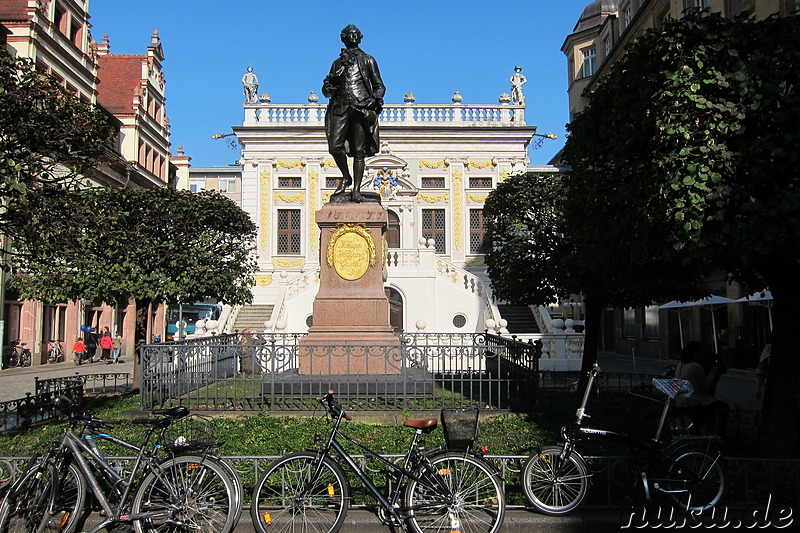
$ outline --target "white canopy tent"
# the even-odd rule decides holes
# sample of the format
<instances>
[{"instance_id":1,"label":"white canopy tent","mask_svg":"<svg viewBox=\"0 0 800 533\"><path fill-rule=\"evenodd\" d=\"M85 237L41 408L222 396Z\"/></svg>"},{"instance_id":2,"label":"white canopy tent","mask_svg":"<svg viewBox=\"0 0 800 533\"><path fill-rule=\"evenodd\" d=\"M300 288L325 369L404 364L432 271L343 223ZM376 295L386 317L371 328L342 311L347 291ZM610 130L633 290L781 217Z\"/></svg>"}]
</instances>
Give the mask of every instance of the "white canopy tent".
<instances>
[{"instance_id":1,"label":"white canopy tent","mask_svg":"<svg viewBox=\"0 0 800 533\"><path fill-rule=\"evenodd\" d=\"M718 353L718 344L714 311L718 308L731 303L737 302L737 300L721 296L711 295L699 300L686 302L674 301L669 302L658 307L660 309L674 310L678 313L679 327L682 349L684 346L683 332L680 311L686 308L699 307L711 311L712 324L714 347L715 353Z\"/></svg>"},{"instance_id":2,"label":"white canopy tent","mask_svg":"<svg viewBox=\"0 0 800 533\"><path fill-rule=\"evenodd\" d=\"M769 323L770 331L773 331L772 311L772 302L773 298L770 290L764 290L736 300L736 302L750 303L768 308Z\"/></svg>"}]
</instances>

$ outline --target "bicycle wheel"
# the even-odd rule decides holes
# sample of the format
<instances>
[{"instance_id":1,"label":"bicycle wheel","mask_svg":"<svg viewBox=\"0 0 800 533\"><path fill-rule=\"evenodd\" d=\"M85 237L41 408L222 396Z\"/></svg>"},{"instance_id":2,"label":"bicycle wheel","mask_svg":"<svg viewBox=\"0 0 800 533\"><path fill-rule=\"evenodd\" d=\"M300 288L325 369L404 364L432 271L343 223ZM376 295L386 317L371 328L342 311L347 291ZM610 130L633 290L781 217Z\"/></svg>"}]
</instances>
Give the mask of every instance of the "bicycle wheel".
<instances>
[{"instance_id":1,"label":"bicycle wheel","mask_svg":"<svg viewBox=\"0 0 800 533\"><path fill-rule=\"evenodd\" d=\"M218 457L209 455L205 460L214 462L222 468L231 480L233 485L235 501L239 503L236 506L236 514L234 518L232 529L234 529L238 523L241 515L241 504L243 501L243 488L240 476L238 474L231 465Z\"/></svg>"},{"instance_id":2,"label":"bicycle wheel","mask_svg":"<svg viewBox=\"0 0 800 533\"><path fill-rule=\"evenodd\" d=\"M22 355L20 359L20 365L23 367L27 367L31 366L32 362L32 358L30 350L24 349Z\"/></svg>"},{"instance_id":3,"label":"bicycle wheel","mask_svg":"<svg viewBox=\"0 0 800 533\"><path fill-rule=\"evenodd\" d=\"M39 464L28 470L7 492L0 506L0 533L38 533L50 503L54 484L53 481L57 475L53 467Z\"/></svg>"},{"instance_id":4,"label":"bicycle wheel","mask_svg":"<svg viewBox=\"0 0 800 533\"><path fill-rule=\"evenodd\" d=\"M525 465L522 474L523 489L529 503L541 512L548 515L557 516L568 514L581 505L587 494L590 474L583 458L577 452L572 451L566 461L562 462L561 457L563 447L559 446L544 447L539 453L532 455Z\"/></svg>"},{"instance_id":5,"label":"bicycle wheel","mask_svg":"<svg viewBox=\"0 0 800 533\"><path fill-rule=\"evenodd\" d=\"M499 480L490 466L477 457L455 452L446 452L430 458L436 473L422 476L426 483L421 483L413 479L409 481L404 494L404 503L408 511L408 522L412 530L418 533L439 531L449 533L453 531L494 533L499 530L504 520L505 497Z\"/></svg>"},{"instance_id":6,"label":"bicycle wheel","mask_svg":"<svg viewBox=\"0 0 800 533\"><path fill-rule=\"evenodd\" d=\"M325 456L320 463L315 452L297 452L285 456L273 462L257 482L252 496L251 515L254 526L260 533L275 531L300 531L337 532L343 524L350 501L349 490L344 472L335 462ZM319 473L314 477L316 468L319 463Z\"/></svg>"},{"instance_id":7,"label":"bicycle wheel","mask_svg":"<svg viewBox=\"0 0 800 533\"><path fill-rule=\"evenodd\" d=\"M6 368L18 367L20 360L19 355L15 350L11 350L5 355L6 361Z\"/></svg>"},{"instance_id":8,"label":"bicycle wheel","mask_svg":"<svg viewBox=\"0 0 800 533\"><path fill-rule=\"evenodd\" d=\"M701 451L679 451L672 464L668 468L668 478L665 484L672 500L683 510L705 510L710 508L721 500L724 490L725 482L724 473L720 463L720 456L714 457Z\"/></svg>"},{"instance_id":9,"label":"bicycle wheel","mask_svg":"<svg viewBox=\"0 0 800 533\"><path fill-rule=\"evenodd\" d=\"M199 531L227 533L233 530L235 518L240 511L241 502L236 500L233 482L219 465L200 456L186 455L169 459L160 464L156 470L147 474L139 486L132 502L132 514L146 513L154 513L154 518L144 518L133 522L135 533L152 532L170 532Z\"/></svg>"},{"instance_id":10,"label":"bicycle wheel","mask_svg":"<svg viewBox=\"0 0 800 533\"><path fill-rule=\"evenodd\" d=\"M75 464L69 464L67 468L61 470L57 475L58 489L52 502L44 516L38 533L71 533L77 530L82 518L87 490L86 479Z\"/></svg>"}]
</instances>

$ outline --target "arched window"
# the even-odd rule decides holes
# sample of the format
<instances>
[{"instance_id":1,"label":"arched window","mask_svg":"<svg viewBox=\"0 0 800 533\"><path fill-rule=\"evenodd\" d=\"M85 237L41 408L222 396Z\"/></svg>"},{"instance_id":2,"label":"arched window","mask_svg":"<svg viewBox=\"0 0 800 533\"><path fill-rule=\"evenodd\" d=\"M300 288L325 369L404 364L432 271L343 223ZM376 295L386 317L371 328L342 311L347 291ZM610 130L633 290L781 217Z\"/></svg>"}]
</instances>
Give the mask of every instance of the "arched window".
<instances>
[{"instance_id":1,"label":"arched window","mask_svg":"<svg viewBox=\"0 0 800 533\"><path fill-rule=\"evenodd\" d=\"M389 209L388 214L388 226L386 235L388 248L400 248L400 220L398 215Z\"/></svg>"}]
</instances>

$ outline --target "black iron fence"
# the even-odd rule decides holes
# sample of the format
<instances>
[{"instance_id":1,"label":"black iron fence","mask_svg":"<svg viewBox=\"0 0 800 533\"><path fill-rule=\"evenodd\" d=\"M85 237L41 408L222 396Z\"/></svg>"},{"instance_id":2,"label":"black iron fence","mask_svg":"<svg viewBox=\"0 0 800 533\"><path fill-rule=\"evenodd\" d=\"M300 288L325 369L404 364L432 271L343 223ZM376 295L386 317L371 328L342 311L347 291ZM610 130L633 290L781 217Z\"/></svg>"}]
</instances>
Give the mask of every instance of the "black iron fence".
<instances>
[{"instance_id":1,"label":"black iron fence","mask_svg":"<svg viewBox=\"0 0 800 533\"><path fill-rule=\"evenodd\" d=\"M59 417L60 413L55 408L53 404L53 398L62 395L74 400L80 400L83 395L83 382L79 380L74 380L70 382L66 381L59 383L58 387L51 390L37 390L36 394L27 393L25 398L0 402L0 432L21 429L46 422Z\"/></svg>"},{"instance_id":2,"label":"black iron fence","mask_svg":"<svg viewBox=\"0 0 800 533\"><path fill-rule=\"evenodd\" d=\"M80 382L86 395L100 395L131 392L132 388L132 381L130 373L120 372L107 372L109 373L77 374L69 376L46 379L40 379L35 376L35 394L48 393L56 393L64 388Z\"/></svg>"},{"instance_id":3,"label":"black iron fence","mask_svg":"<svg viewBox=\"0 0 800 533\"><path fill-rule=\"evenodd\" d=\"M722 502L717 506L721 509L799 508L800 504L800 460L774 460L750 458L724 458L726 488ZM631 481L631 471L630 458L617 456L586 456L592 472L591 488L585 504L586 508L623 508L640 503L636 484ZM525 502L520 483L520 474L528 456L487 456L488 460L496 466L501 476L509 508L525 508ZM245 505L249 505L249 498L256 480L276 457L272 456L232 456L223 458L239 473L244 485ZM12 483L21 472L29 458L0 458L0 498L4 488ZM361 468L370 473L380 488L386 470L372 459L361 456L353 456ZM353 505L358 508L375 503L355 478L352 487ZM108 457L110 464L129 468L133 461L133 457ZM401 460L401 456L386 455L388 459Z\"/></svg>"},{"instance_id":4,"label":"black iron fence","mask_svg":"<svg viewBox=\"0 0 800 533\"><path fill-rule=\"evenodd\" d=\"M316 399L332 388L348 409L375 410L434 409L475 405L497 409L530 408L534 404L538 379L537 364L540 347L487 334L456 334L417 333L401 335L395 346L302 345L303 334L239 334L221 335L182 342L142 346L142 378L141 401L144 408L181 404L195 409L278 410L312 410Z\"/></svg>"}]
</instances>

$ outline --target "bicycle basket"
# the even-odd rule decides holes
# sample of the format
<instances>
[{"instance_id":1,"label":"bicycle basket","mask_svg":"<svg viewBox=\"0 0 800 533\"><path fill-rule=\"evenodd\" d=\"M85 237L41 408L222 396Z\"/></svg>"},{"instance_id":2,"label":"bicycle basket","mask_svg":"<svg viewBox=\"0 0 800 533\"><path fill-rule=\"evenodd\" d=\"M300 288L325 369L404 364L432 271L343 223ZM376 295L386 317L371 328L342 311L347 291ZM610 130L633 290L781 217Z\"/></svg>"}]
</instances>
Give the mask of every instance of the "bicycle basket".
<instances>
[{"instance_id":1,"label":"bicycle basket","mask_svg":"<svg viewBox=\"0 0 800 533\"><path fill-rule=\"evenodd\" d=\"M168 450L174 451L185 452L191 450L204 450L213 447L217 444L214 439L212 430L210 424L210 419L195 415L191 415L174 422L164 430L161 441L161 445Z\"/></svg>"},{"instance_id":2,"label":"bicycle basket","mask_svg":"<svg viewBox=\"0 0 800 533\"><path fill-rule=\"evenodd\" d=\"M479 408L462 408L460 409L443 409L441 412L441 417L446 443L448 448L457 449L467 449L477 440L478 432L478 424Z\"/></svg>"}]
</instances>

